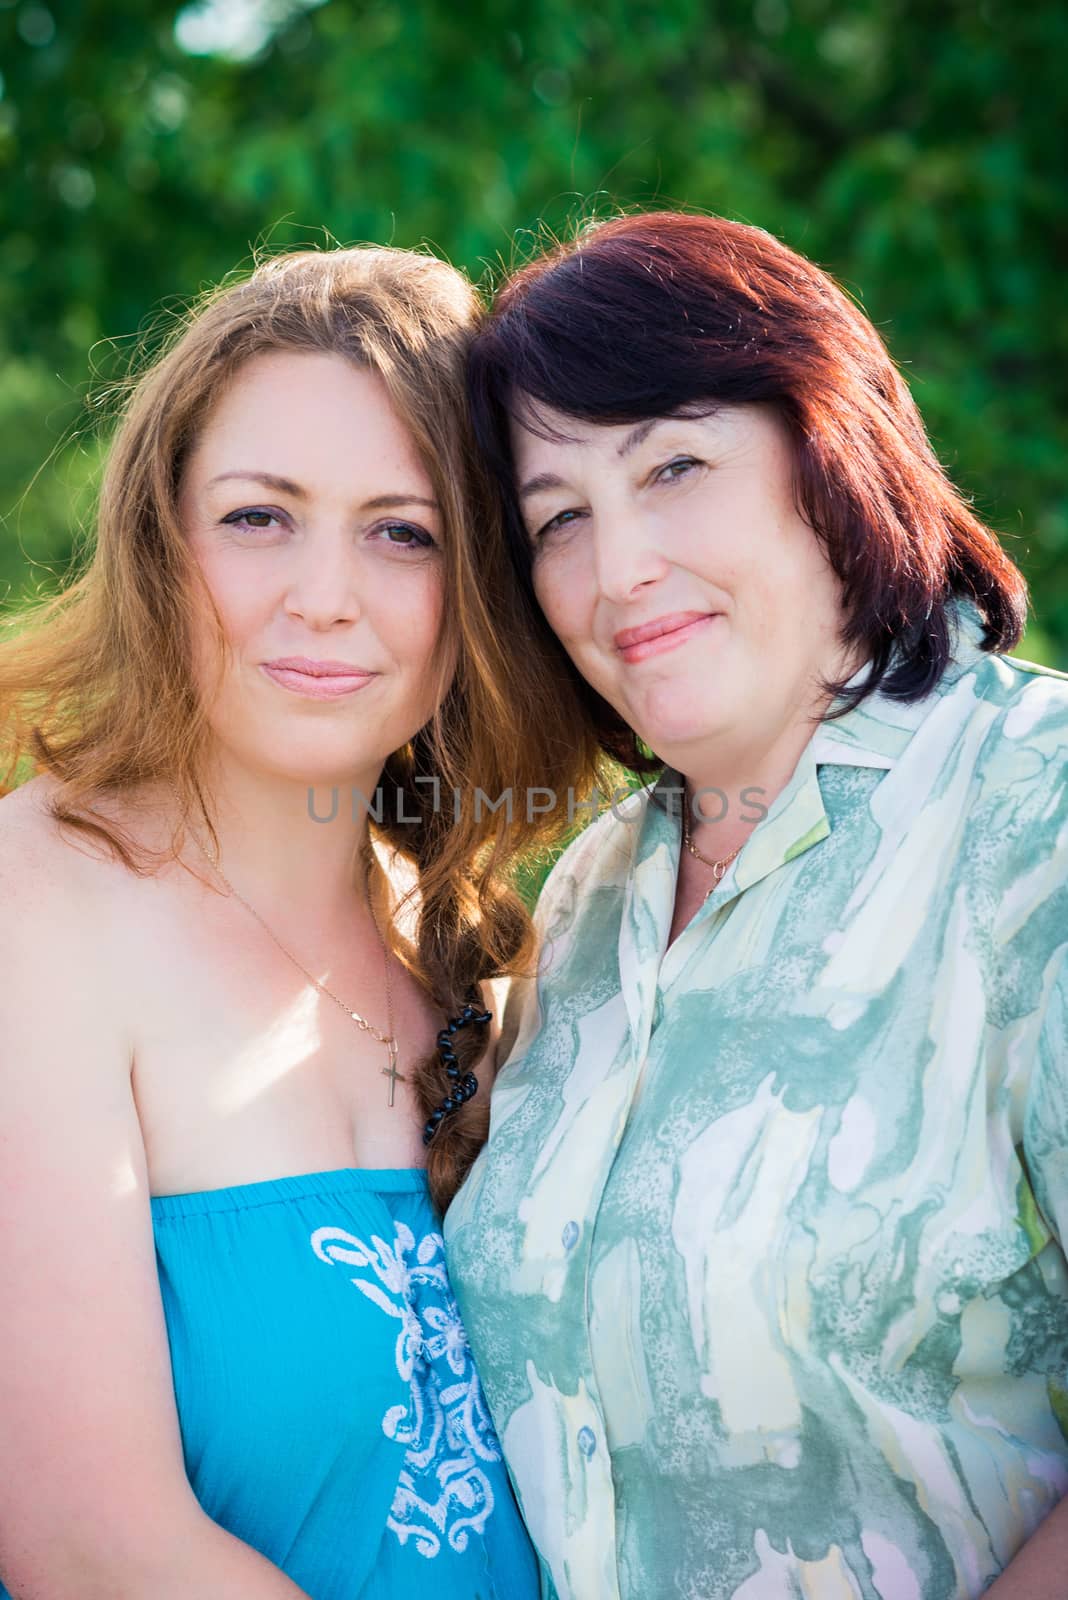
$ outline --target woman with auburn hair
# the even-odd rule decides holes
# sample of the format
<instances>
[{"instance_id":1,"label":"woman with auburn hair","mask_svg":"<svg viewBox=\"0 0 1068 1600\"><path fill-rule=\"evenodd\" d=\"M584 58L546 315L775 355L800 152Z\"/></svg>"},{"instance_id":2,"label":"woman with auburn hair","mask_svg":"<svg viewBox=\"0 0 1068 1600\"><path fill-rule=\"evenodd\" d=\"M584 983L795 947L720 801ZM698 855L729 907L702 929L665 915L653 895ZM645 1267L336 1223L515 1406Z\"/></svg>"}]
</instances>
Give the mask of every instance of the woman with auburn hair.
<instances>
[{"instance_id":1,"label":"woman with auburn hair","mask_svg":"<svg viewBox=\"0 0 1068 1600\"><path fill-rule=\"evenodd\" d=\"M280 256L206 301L134 389L109 456L92 564L62 595L9 624L0 652L0 723L9 792L0 803L3 1184L0 1235L0 1592L31 1600L165 1600L171 1596L396 1600L432 1586L440 1598L533 1596L537 1576L445 1272L439 1216L485 1135L487 1027L479 985L523 961L529 923L495 867L537 832L524 816L450 805L449 792L553 780L552 709L488 618L512 641L523 621L498 547L475 552L472 527L493 515L468 446L463 364L478 310L472 289L450 266L415 253L367 248Z\"/></svg>"},{"instance_id":2,"label":"woman with auburn hair","mask_svg":"<svg viewBox=\"0 0 1068 1600\"><path fill-rule=\"evenodd\" d=\"M572 686L574 728L657 782L583 832L554 869L537 912L544 946L536 979L513 992L488 1142L446 1219L452 1276L526 1518L558 1600L786 1600L787 1596L915 1600L1062 1595L1068 1561L1068 1195L1068 680L1010 658L1026 612L1024 580L940 469L906 388L869 321L824 273L763 232L709 216L653 213L596 225L506 282L471 354L474 422L501 488L516 584Z\"/></svg>"}]
</instances>

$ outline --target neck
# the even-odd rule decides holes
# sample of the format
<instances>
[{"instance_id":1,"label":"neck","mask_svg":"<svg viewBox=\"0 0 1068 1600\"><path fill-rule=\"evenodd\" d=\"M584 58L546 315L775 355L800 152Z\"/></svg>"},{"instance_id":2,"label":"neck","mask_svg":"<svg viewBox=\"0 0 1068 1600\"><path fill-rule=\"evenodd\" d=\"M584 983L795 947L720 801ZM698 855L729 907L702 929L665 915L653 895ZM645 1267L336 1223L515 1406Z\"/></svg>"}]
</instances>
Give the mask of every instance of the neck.
<instances>
[{"instance_id":1,"label":"neck","mask_svg":"<svg viewBox=\"0 0 1068 1600\"><path fill-rule=\"evenodd\" d=\"M351 922L353 905L365 900L364 848L369 834L365 808L350 804L353 791L372 796L379 775L354 777L351 784L313 786L284 775L269 774L215 759L201 781L218 841L219 865L232 885L265 916L284 917L291 927L329 928ZM203 849L212 848L202 823L194 816L192 825Z\"/></svg>"},{"instance_id":2,"label":"neck","mask_svg":"<svg viewBox=\"0 0 1068 1600\"><path fill-rule=\"evenodd\" d=\"M675 750L657 751L685 778L688 806L698 797L699 816L692 807L689 813L691 836L702 852L718 860L745 842L793 776L799 760L831 702L821 686L828 681L848 680L860 667L864 652L858 649L849 656L841 648L809 681L810 687L775 714L773 710L766 724L721 731Z\"/></svg>"},{"instance_id":3,"label":"neck","mask_svg":"<svg viewBox=\"0 0 1068 1600\"><path fill-rule=\"evenodd\" d=\"M670 762L685 780L687 813L691 838L703 854L718 860L743 846L792 777L802 753L818 725L814 719L804 719L767 745L722 739L681 751Z\"/></svg>"}]
</instances>

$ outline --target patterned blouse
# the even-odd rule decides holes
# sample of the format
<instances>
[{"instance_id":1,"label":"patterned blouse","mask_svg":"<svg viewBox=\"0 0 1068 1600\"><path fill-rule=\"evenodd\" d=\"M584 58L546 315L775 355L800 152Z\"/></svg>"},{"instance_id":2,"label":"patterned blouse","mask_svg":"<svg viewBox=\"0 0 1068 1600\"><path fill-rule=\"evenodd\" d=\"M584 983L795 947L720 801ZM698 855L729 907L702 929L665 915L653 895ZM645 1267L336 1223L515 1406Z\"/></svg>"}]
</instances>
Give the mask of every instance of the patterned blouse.
<instances>
[{"instance_id":1,"label":"patterned blouse","mask_svg":"<svg viewBox=\"0 0 1068 1600\"><path fill-rule=\"evenodd\" d=\"M494 1094L491 1137L445 1224L451 1275L526 1520L543 1560L543 1596L569 1600L959 1600L981 1594L1068 1488L1068 677L982 651L978 613L961 603L955 660L934 693L908 706L879 695L814 733L792 778L719 886L668 949L681 835L674 773L587 829L558 863L538 907L544 946L537 979L517 992L508 1025L516 1035Z\"/></svg>"}]
</instances>

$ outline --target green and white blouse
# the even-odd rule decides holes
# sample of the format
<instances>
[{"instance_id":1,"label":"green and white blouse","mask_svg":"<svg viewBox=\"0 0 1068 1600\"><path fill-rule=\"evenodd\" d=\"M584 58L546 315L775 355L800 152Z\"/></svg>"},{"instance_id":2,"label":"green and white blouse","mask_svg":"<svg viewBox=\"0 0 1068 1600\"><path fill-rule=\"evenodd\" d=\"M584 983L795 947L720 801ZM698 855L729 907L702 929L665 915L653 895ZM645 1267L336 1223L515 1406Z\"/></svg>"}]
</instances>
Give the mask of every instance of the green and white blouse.
<instances>
[{"instance_id":1,"label":"green and white blouse","mask_svg":"<svg viewBox=\"0 0 1068 1600\"><path fill-rule=\"evenodd\" d=\"M1068 680L981 650L978 615L961 605L957 655L936 692L909 706L878 696L814 733L793 776L718 888L668 949L680 842L678 811L663 796L677 774L591 826L559 861L538 906L544 945L537 978L515 994L514 1043L494 1090L491 1138L446 1219L451 1276L525 1516L543 1560L544 1595L562 1600L956 1600L981 1594L1068 1487Z\"/></svg>"}]
</instances>

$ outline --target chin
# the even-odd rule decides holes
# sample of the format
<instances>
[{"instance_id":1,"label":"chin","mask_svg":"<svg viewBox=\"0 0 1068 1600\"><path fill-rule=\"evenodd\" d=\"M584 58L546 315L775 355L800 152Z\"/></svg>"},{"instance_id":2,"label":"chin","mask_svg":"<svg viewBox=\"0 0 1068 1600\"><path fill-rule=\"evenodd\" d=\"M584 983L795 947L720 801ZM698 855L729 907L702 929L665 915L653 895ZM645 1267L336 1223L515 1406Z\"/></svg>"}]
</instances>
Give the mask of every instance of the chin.
<instances>
[{"instance_id":1,"label":"chin","mask_svg":"<svg viewBox=\"0 0 1068 1600\"><path fill-rule=\"evenodd\" d=\"M706 724L684 724L680 723L666 728L660 727L639 733L639 738L651 749L658 760L680 772L687 773L695 750L705 748L719 730L711 728Z\"/></svg>"},{"instance_id":2,"label":"chin","mask_svg":"<svg viewBox=\"0 0 1068 1600\"><path fill-rule=\"evenodd\" d=\"M242 765L301 787L348 787L366 780L366 773L380 771L387 756L362 750L350 739L333 746L320 740L295 738L282 732L275 741L252 748L244 741L239 748Z\"/></svg>"},{"instance_id":3,"label":"chin","mask_svg":"<svg viewBox=\"0 0 1068 1600\"><path fill-rule=\"evenodd\" d=\"M655 752L675 766L672 751L710 739L725 731L730 719L722 716L711 717L708 698L695 695L676 696L658 693L655 704L645 703L634 717L623 714L642 740Z\"/></svg>"}]
</instances>

